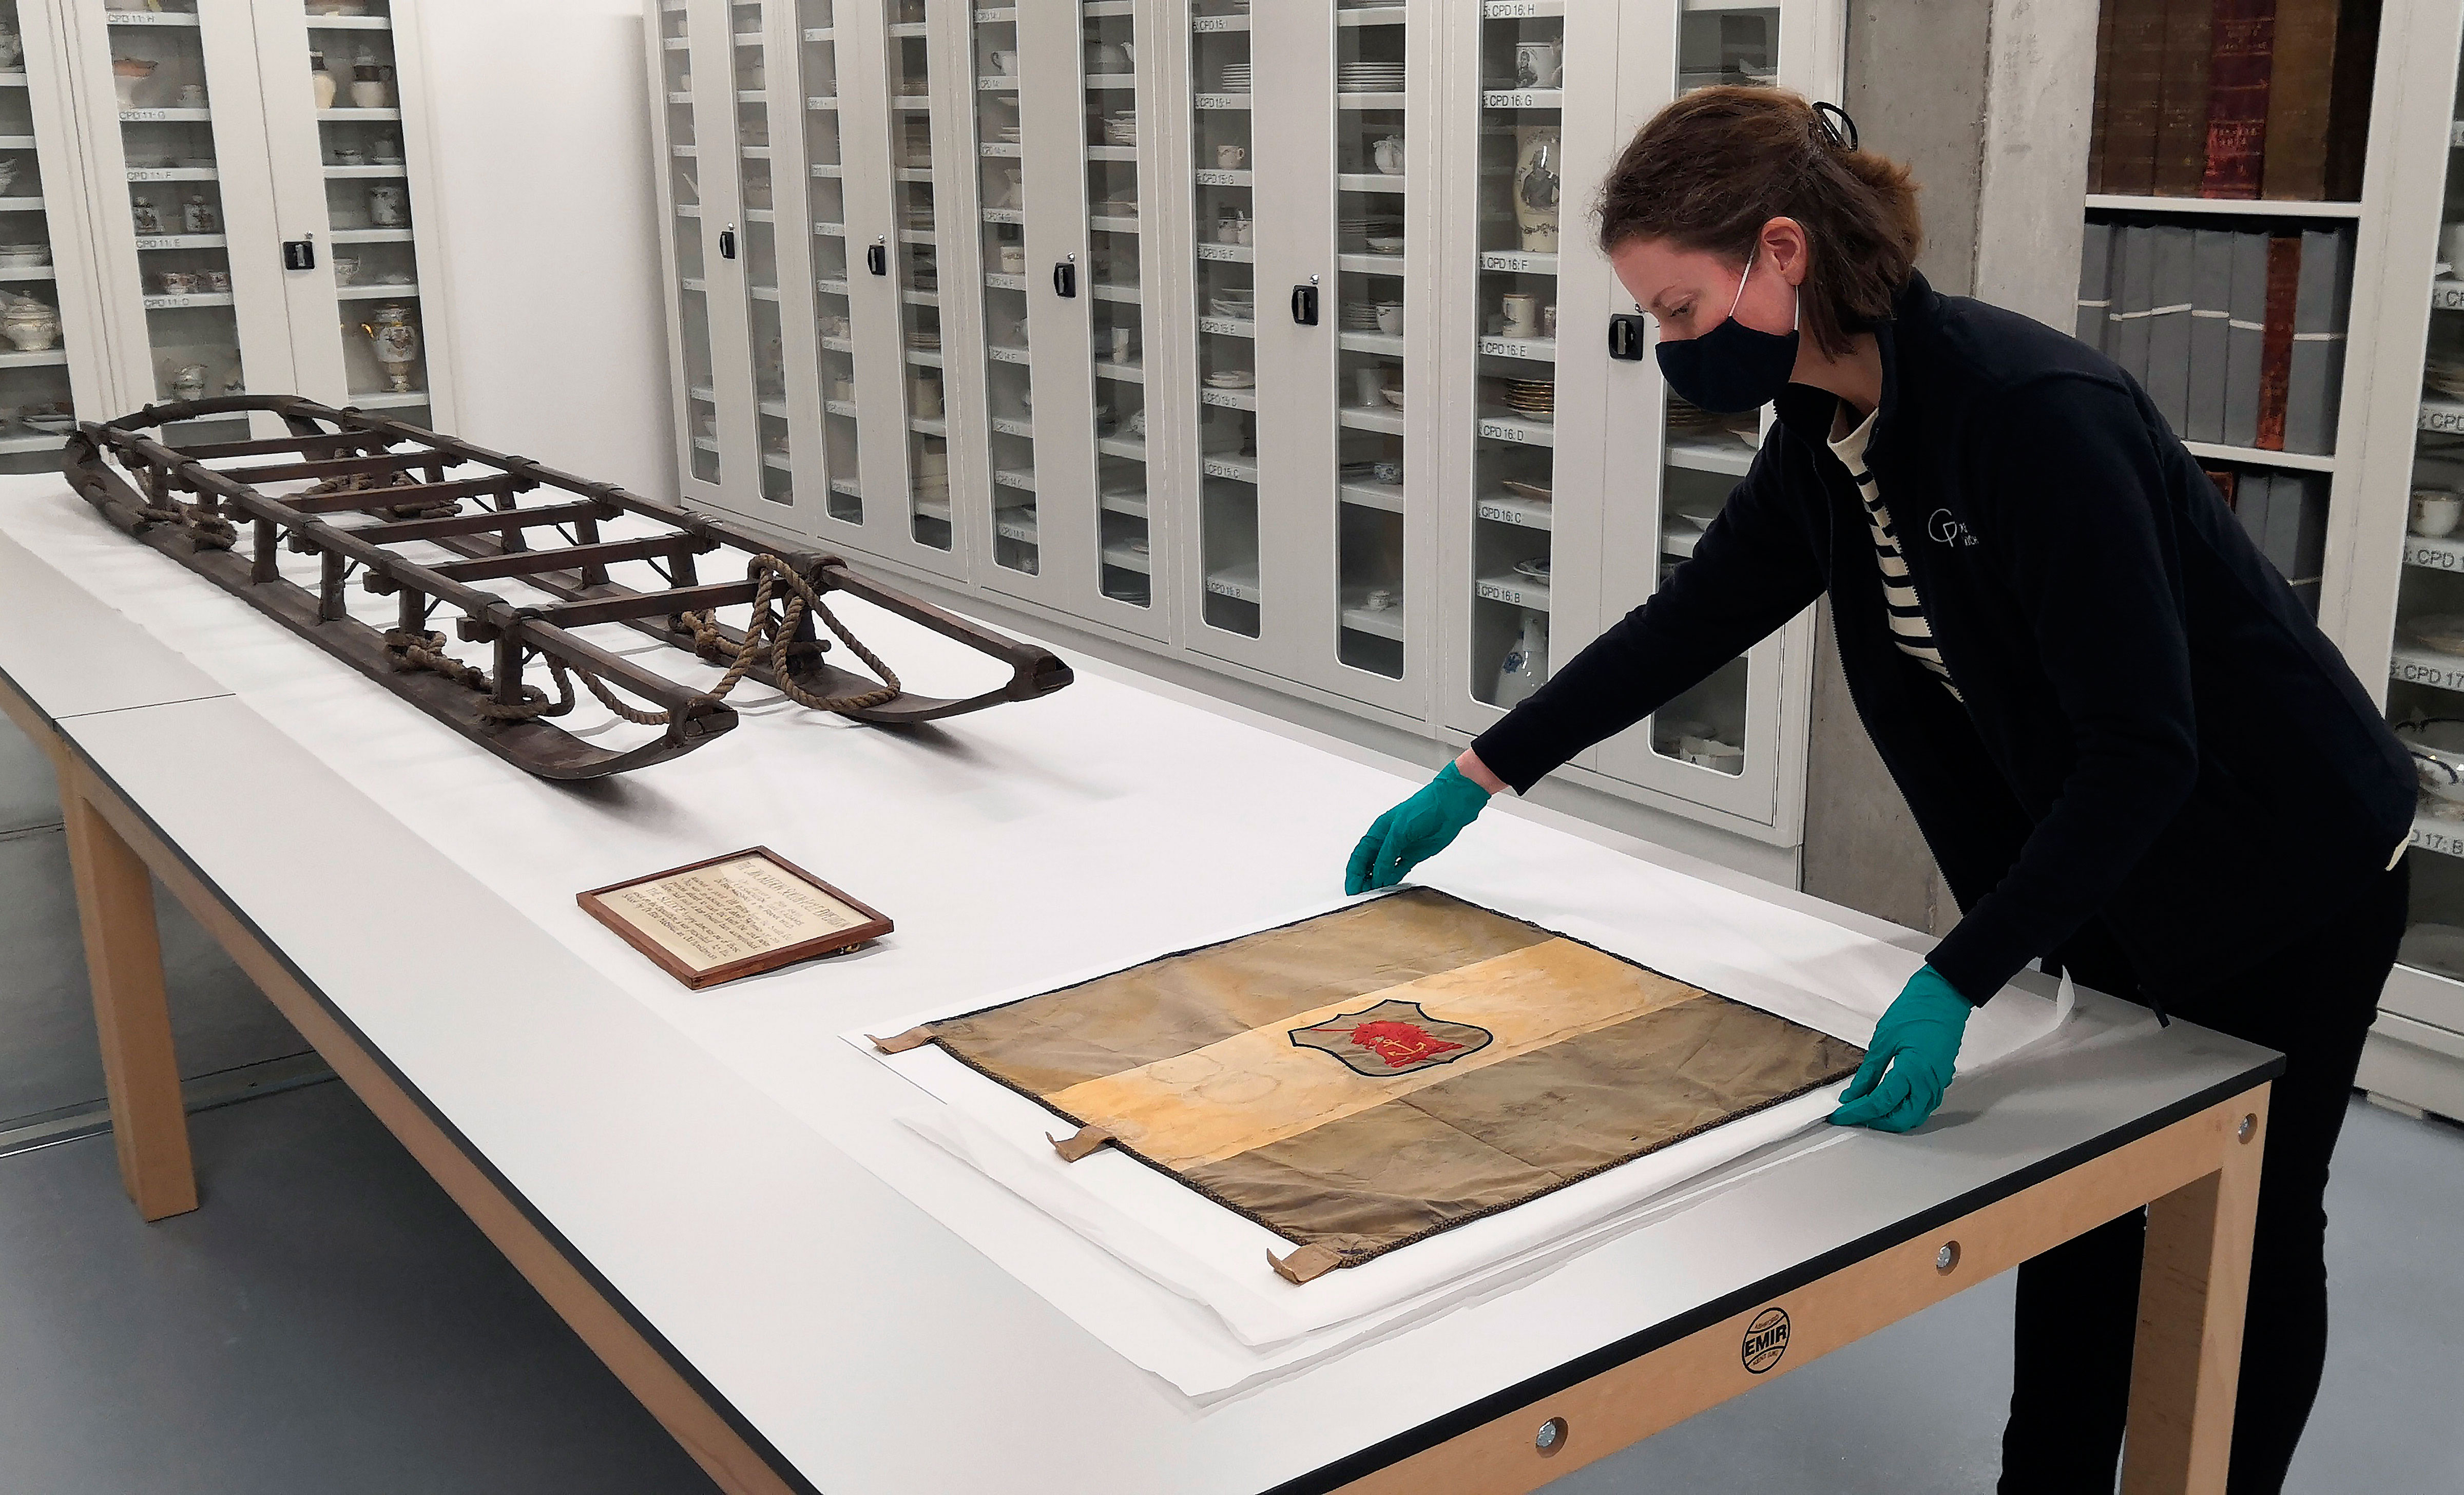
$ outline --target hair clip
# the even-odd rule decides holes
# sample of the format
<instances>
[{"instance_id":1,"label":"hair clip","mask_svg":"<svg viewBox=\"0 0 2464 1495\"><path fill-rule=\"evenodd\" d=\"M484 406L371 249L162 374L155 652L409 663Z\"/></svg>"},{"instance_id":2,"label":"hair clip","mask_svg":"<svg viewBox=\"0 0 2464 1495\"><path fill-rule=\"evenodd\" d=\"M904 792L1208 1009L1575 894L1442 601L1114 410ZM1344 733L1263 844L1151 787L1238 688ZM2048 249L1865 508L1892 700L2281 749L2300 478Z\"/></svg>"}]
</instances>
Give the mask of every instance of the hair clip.
<instances>
[{"instance_id":1,"label":"hair clip","mask_svg":"<svg viewBox=\"0 0 2464 1495\"><path fill-rule=\"evenodd\" d=\"M1845 150L1854 151L1859 148L1859 135L1854 121L1841 106L1825 101L1817 101L1811 106L1814 123L1833 144Z\"/></svg>"}]
</instances>

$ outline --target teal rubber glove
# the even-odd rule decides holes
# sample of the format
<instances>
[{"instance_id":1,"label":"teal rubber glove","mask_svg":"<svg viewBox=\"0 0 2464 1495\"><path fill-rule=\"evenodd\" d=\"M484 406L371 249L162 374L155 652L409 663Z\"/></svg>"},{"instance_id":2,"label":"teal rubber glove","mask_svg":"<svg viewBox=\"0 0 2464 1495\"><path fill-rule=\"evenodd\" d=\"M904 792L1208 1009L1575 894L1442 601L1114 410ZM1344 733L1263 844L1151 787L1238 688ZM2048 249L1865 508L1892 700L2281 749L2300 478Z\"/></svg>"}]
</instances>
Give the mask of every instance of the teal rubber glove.
<instances>
[{"instance_id":1,"label":"teal rubber glove","mask_svg":"<svg viewBox=\"0 0 2464 1495\"><path fill-rule=\"evenodd\" d=\"M1431 781L1402 802L1379 816L1353 849L1347 868L1346 893L1354 894L1397 885L1419 863L1442 850L1479 815L1490 793L1463 776L1451 761Z\"/></svg>"},{"instance_id":2,"label":"teal rubber glove","mask_svg":"<svg viewBox=\"0 0 2464 1495\"><path fill-rule=\"evenodd\" d=\"M1881 1019L1866 1056L1839 1099L1844 1103L1830 1116L1831 1123L1903 1133L1924 1123L1938 1107L1954 1077L1954 1064L1973 1005L1928 964L1913 976Z\"/></svg>"}]
</instances>

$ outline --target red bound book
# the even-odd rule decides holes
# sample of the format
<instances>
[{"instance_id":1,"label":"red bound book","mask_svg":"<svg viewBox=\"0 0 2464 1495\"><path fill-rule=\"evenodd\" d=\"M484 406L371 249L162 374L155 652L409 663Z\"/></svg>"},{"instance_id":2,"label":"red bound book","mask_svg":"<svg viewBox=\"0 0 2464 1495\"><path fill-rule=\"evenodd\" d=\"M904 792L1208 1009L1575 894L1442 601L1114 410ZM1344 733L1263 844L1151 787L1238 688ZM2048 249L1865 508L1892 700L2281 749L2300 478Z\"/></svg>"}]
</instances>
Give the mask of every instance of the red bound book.
<instances>
[{"instance_id":1,"label":"red bound book","mask_svg":"<svg viewBox=\"0 0 2464 1495\"><path fill-rule=\"evenodd\" d=\"M2237 471L2230 469L2203 469L2204 473L2213 484L2228 509L2235 509Z\"/></svg>"},{"instance_id":2,"label":"red bound book","mask_svg":"<svg viewBox=\"0 0 2464 1495\"><path fill-rule=\"evenodd\" d=\"M2205 167L2211 90L2212 19L2228 0L2167 0L2153 189L2160 196L2200 196Z\"/></svg>"},{"instance_id":3,"label":"red bound book","mask_svg":"<svg viewBox=\"0 0 2464 1495\"><path fill-rule=\"evenodd\" d=\"M2269 451L2283 451L2291 360L2301 255L2301 240L2298 234L2273 236L2269 242L2255 447Z\"/></svg>"},{"instance_id":4,"label":"red bound book","mask_svg":"<svg viewBox=\"0 0 2464 1495\"><path fill-rule=\"evenodd\" d=\"M2213 0L2211 63L2204 167L2198 194L2209 198L2255 199L2260 193L2269 120L2270 86L2273 65L2277 0Z\"/></svg>"}]
</instances>

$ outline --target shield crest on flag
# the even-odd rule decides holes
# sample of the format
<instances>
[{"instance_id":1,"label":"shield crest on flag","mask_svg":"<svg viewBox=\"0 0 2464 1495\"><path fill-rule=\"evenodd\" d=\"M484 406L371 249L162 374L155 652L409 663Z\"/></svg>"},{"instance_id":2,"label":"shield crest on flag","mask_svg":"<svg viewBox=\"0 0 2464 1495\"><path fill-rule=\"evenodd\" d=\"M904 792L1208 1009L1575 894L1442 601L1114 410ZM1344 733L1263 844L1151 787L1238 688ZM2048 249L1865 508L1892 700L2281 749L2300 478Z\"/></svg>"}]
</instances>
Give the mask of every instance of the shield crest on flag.
<instances>
[{"instance_id":1,"label":"shield crest on flag","mask_svg":"<svg viewBox=\"0 0 2464 1495\"><path fill-rule=\"evenodd\" d=\"M1490 1044L1494 1034L1479 1026L1429 1017L1418 1002L1389 999L1358 1013L1342 1015L1316 1025L1288 1030L1292 1044L1328 1052L1357 1073L1375 1078L1393 1077L1454 1062Z\"/></svg>"}]
</instances>

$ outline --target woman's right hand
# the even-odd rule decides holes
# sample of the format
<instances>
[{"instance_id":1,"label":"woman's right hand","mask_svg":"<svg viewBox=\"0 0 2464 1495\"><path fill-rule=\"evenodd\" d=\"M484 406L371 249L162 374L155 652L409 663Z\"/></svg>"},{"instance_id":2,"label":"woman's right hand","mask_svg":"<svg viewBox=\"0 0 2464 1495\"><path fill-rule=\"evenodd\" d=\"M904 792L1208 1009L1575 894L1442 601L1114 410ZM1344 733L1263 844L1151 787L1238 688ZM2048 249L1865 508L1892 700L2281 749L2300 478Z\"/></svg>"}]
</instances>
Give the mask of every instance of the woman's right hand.
<instances>
[{"instance_id":1,"label":"woman's right hand","mask_svg":"<svg viewBox=\"0 0 2464 1495\"><path fill-rule=\"evenodd\" d=\"M1355 894L1398 884L1419 864L1441 850L1479 814L1492 793L1463 771L1458 762L1450 762L1428 783L1405 801L1379 816L1354 847L1347 868L1346 893ZM1474 759L1475 770L1487 777Z\"/></svg>"}]
</instances>

